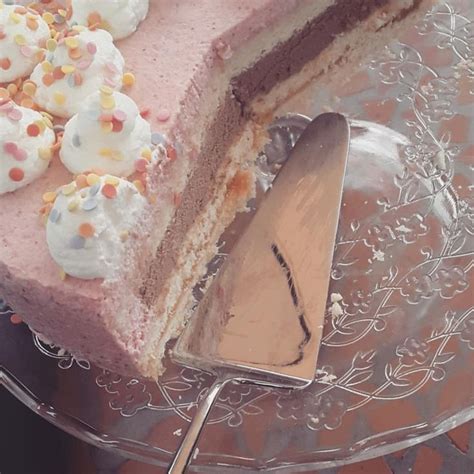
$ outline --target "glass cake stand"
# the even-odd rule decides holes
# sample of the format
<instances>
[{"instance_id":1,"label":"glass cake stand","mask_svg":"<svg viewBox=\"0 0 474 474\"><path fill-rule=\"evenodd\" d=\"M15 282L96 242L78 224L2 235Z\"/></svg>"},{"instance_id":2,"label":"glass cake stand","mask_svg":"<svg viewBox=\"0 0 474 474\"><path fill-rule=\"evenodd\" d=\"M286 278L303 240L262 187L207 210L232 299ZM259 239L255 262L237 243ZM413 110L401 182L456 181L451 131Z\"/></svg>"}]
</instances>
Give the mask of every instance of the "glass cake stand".
<instances>
[{"instance_id":1,"label":"glass cake stand","mask_svg":"<svg viewBox=\"0 0 474 474\"><path fill-rule=\"evenodd\" d=\"M440 4L400 40L370 62L368 67L335 92L329 87L319 89L305 112L314 116L328 106L351 116L353 136L330 289L342 295L343 314L335 319L330 314L330 302L315 382L309 389L296 393L237 384L226 389L212 412L190 469L196 472L222 472L248 469L302 471L334 466L382 455L424 441L474 417L474 305L473 297L474 275L474 8L469 0L455 0ZM97 368L39 340L24 324L10 324L10 309L2 307L0 322L0 382L30 408L65 431L101 448L122 453L127 457L167 467L201 399L212 382L211 375L167 363L167 373L156 383L126 378ZM260 183L267 187L307 120L304 116L290 114L271 126L272 142L259 159ZM227 249L225 243L213 264L224 258ZM237 223L224 239L227 243L241 224Z\"/></svg>"}]
</instances>

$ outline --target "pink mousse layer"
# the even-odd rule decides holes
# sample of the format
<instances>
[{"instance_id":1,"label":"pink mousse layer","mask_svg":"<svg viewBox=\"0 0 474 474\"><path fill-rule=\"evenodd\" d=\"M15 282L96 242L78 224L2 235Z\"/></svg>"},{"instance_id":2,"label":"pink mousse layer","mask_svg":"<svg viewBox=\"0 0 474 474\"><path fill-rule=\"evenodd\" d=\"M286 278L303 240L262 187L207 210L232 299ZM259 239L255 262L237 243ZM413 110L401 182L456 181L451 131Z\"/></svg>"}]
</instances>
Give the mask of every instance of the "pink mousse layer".
<instances>
[{"instance_id":1,"label":"pink mousse layer","mask_svg":"<svg viewBox=\"0 0 474 474\"><path fill-rule=\"evenodd\" d=\"M211 70L219 59L214 50L218 41L222 41L233 49L286 15L296 6L298 0L229 0L218 2L211 0L159 0L152 0L148 17L133 36L117 43L125 58L127 70L134 72L138 80L130 94L141 107L150 107L152 128L182 142L186 141L186 131L192 127L193 119L199 112L198 103L201 91L205 89ZM32 184L14 193L0 196L1 233L0 238L0 290L31 326L74 352L96 360L93 347L104 356L99 358L107 365L121 366L117 357L117 342L110 322L118 308L114 297L102 285L102 280L82 281L74 278L60 279L57 266L50 257L45 240L45 230L38 217L42 194L70 181L71 177L56 157L44 176ZM160 123L156 118L163 110L172 114L166 123ZM182 155L172 166L180 166L180 159L188 159Z\"/></svg>"}]
</instances>

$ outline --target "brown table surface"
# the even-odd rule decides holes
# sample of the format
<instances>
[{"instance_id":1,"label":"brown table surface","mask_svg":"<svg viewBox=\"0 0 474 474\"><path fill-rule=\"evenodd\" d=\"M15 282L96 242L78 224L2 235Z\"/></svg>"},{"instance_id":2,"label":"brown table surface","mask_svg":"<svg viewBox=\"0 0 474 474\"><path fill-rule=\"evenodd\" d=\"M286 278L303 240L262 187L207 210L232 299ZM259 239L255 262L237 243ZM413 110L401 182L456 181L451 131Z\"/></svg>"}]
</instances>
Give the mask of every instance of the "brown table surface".
<instances>
[{"instance_id":1,"label":"brown table surface","mask_svg":"<svg viewBox=\"0 0 474 474\"><path fill-rule=\"evenodd\" d=\"M94 448L63 433L31 412L0 387L0 474L163 474L165 470L133 461L128 461L112 453L100 452ZM321 474L355 474L359 473L376 474L474 474L474 420L445 434L432 439L422 444L379 458L338 468L315 471Z\"/></svg>"}]
</instances>

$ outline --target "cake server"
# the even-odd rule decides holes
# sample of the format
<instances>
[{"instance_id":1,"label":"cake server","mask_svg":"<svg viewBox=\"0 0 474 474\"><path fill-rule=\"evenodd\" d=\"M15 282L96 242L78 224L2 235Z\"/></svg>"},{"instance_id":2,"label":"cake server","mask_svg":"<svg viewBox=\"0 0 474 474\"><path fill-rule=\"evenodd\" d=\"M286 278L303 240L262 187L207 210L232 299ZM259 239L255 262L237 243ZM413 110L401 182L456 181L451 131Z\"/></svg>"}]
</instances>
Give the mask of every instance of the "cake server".
<instances>
[{"instance_id":1,"label":"cake server","mask_svg":"<svg viewBox=\"0 0 474 474\"><path fill-rule=\"evenodd\" d=\"M314 119L303 132L274 182L272 188L264 197L253 219L236 244L203 298L173 350L173 359L181 364L211 372L216 375L215 381L201 402L170 468L169 473L182 473L189 463L199 436L209 413L224 386L231 382L249 383L284 388L301 389L311 384L314 378L324 319L333 253L339 217L344 177L349 148L350 128L344 116L334 113L325 113Z\"/></svg>"}]
</instances>

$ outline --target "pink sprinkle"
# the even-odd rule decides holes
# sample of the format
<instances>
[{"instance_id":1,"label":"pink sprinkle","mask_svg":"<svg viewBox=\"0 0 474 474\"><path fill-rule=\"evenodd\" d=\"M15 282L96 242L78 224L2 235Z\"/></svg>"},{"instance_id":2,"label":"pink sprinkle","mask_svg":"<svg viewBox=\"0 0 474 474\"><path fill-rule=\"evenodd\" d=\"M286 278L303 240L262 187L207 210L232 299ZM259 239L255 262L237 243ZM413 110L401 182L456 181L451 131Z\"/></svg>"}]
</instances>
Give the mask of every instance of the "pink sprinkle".
<instances>
[{"instance_id":1,"label":"pink sprinkle","mask_svg":"<svg viewBox=\"0 0 474 474\"><path fill-rule=\"evenodd\" d=\"M111 62L107 62L105 66L108 71L114 74L119 74L119 72L116 66Z\"/></svg>"},{"instance_id":2,"label":"pink sprinkle","mask_svg":"<svg viewBox=\"0 0 474 474\"><path fill-rule=\"evenodd\" d=\"M23 116L22 112L18 109L12 108L7 114L8 118L9 118L14 121L20 121Z\"/></svg>"},{"instance_id":3,"label":"pink sprinkle","mask_svg":"<svg viewBox=\"0 0 474 474\"><path fill-rule=\"evenodd\" d=\"M76 64L77 68L83 70L88 69L92 63L92 60L90 59L83 59Z\"/></svg>"},{"instance_id":4,"label":"pink sprinkle","mask_svg":"<svg viewBox=\"0 0 474 474\"><path fill-rule=\"evenodd\" d=\"M97 47L95 43L91 42L89 42L86 47L88 52L92 55L95 55L97 51Z\"/></svg>"},{"instance_id":5,"label":"pink sprinkle","mask_svg":"<svg viewBox=\"0 0 474 474\"><path fill-rule=\"evenodd\" d=\"M165 121L169 120L170 116L171 115L169 110L165 109L164 109L159 112L158 111L157 117L158 121L163 122L167 122Z\"/></svg>"},{"instance_id":6,"label":"pink sprinkle","mask_svg":"<svg viewBox=\"0 0 474 474\"><path fill-rule=\"evenodd\" d=\"M113 88L117 87L116 86L116 82L113 79L105 77L104 79L104 83L109 86Z\"/></svg>"},{"instance_id":7,"label":"pink sprinkle","mask_svg":"<svg viewBox=\"0 0 474 474\"><path fill-rule=\"evenodd\" d=\"M5 112L7 113L13 109L13 103L10 98L6 98L4 102L0 104L0 112Z\"/></svg>"},{"instance_id":8,"label":"pink sprinkle","mask_svg":"<svg viewBox=\"0 0 474 474\"><path fill-rule=\"evenodd\" d=\"M135 170L141 173L145 172L148 164L147 160L143 159L139 159L135 161Z\"/></svg>"},{"instance_id":9,"label":"pink sprinkle","mask_svg":"<svg viewBox=\"0 0 474 474\"><path fill-rule=\"evenodd\" d=\"M20 49L21 54L26 57L29 58L33 56L34 54L34 52L32 48L28 46L22 46Z\"/></svg>"},{"instance_id":10,"label":"pink sprinkle","mask_svg":"<svg viewBox=\"0 0 474 474\"><path fill-rule=\"evenodd\" d=\"M5 142L3 146L4 152L8 154L14 155L17 152L18 148L16 143L12 142Z\"/></svg>"},{"instance_id":11,"label":"pink sprinkle","mask_svg":"<svg viewBox=\"0 0 474 474\"><path fill-rule=\"evenodd\" d=\"M13 156L16 161L24 161L26 160L28 156L26 151L24 149L18 148L17 149Z\"/></svg>"},{"instance_id":12,"label":"pink sprinkle","mask_svg":"<svg viewBox=\"0 0 474 474\"><path fill-rule=\"evenodd\" d=\"M127 117L126 113L121 110L115 110L113 116L114 119L120 122L122 122L126 121Z\"/></svg>"}]
</instances>

